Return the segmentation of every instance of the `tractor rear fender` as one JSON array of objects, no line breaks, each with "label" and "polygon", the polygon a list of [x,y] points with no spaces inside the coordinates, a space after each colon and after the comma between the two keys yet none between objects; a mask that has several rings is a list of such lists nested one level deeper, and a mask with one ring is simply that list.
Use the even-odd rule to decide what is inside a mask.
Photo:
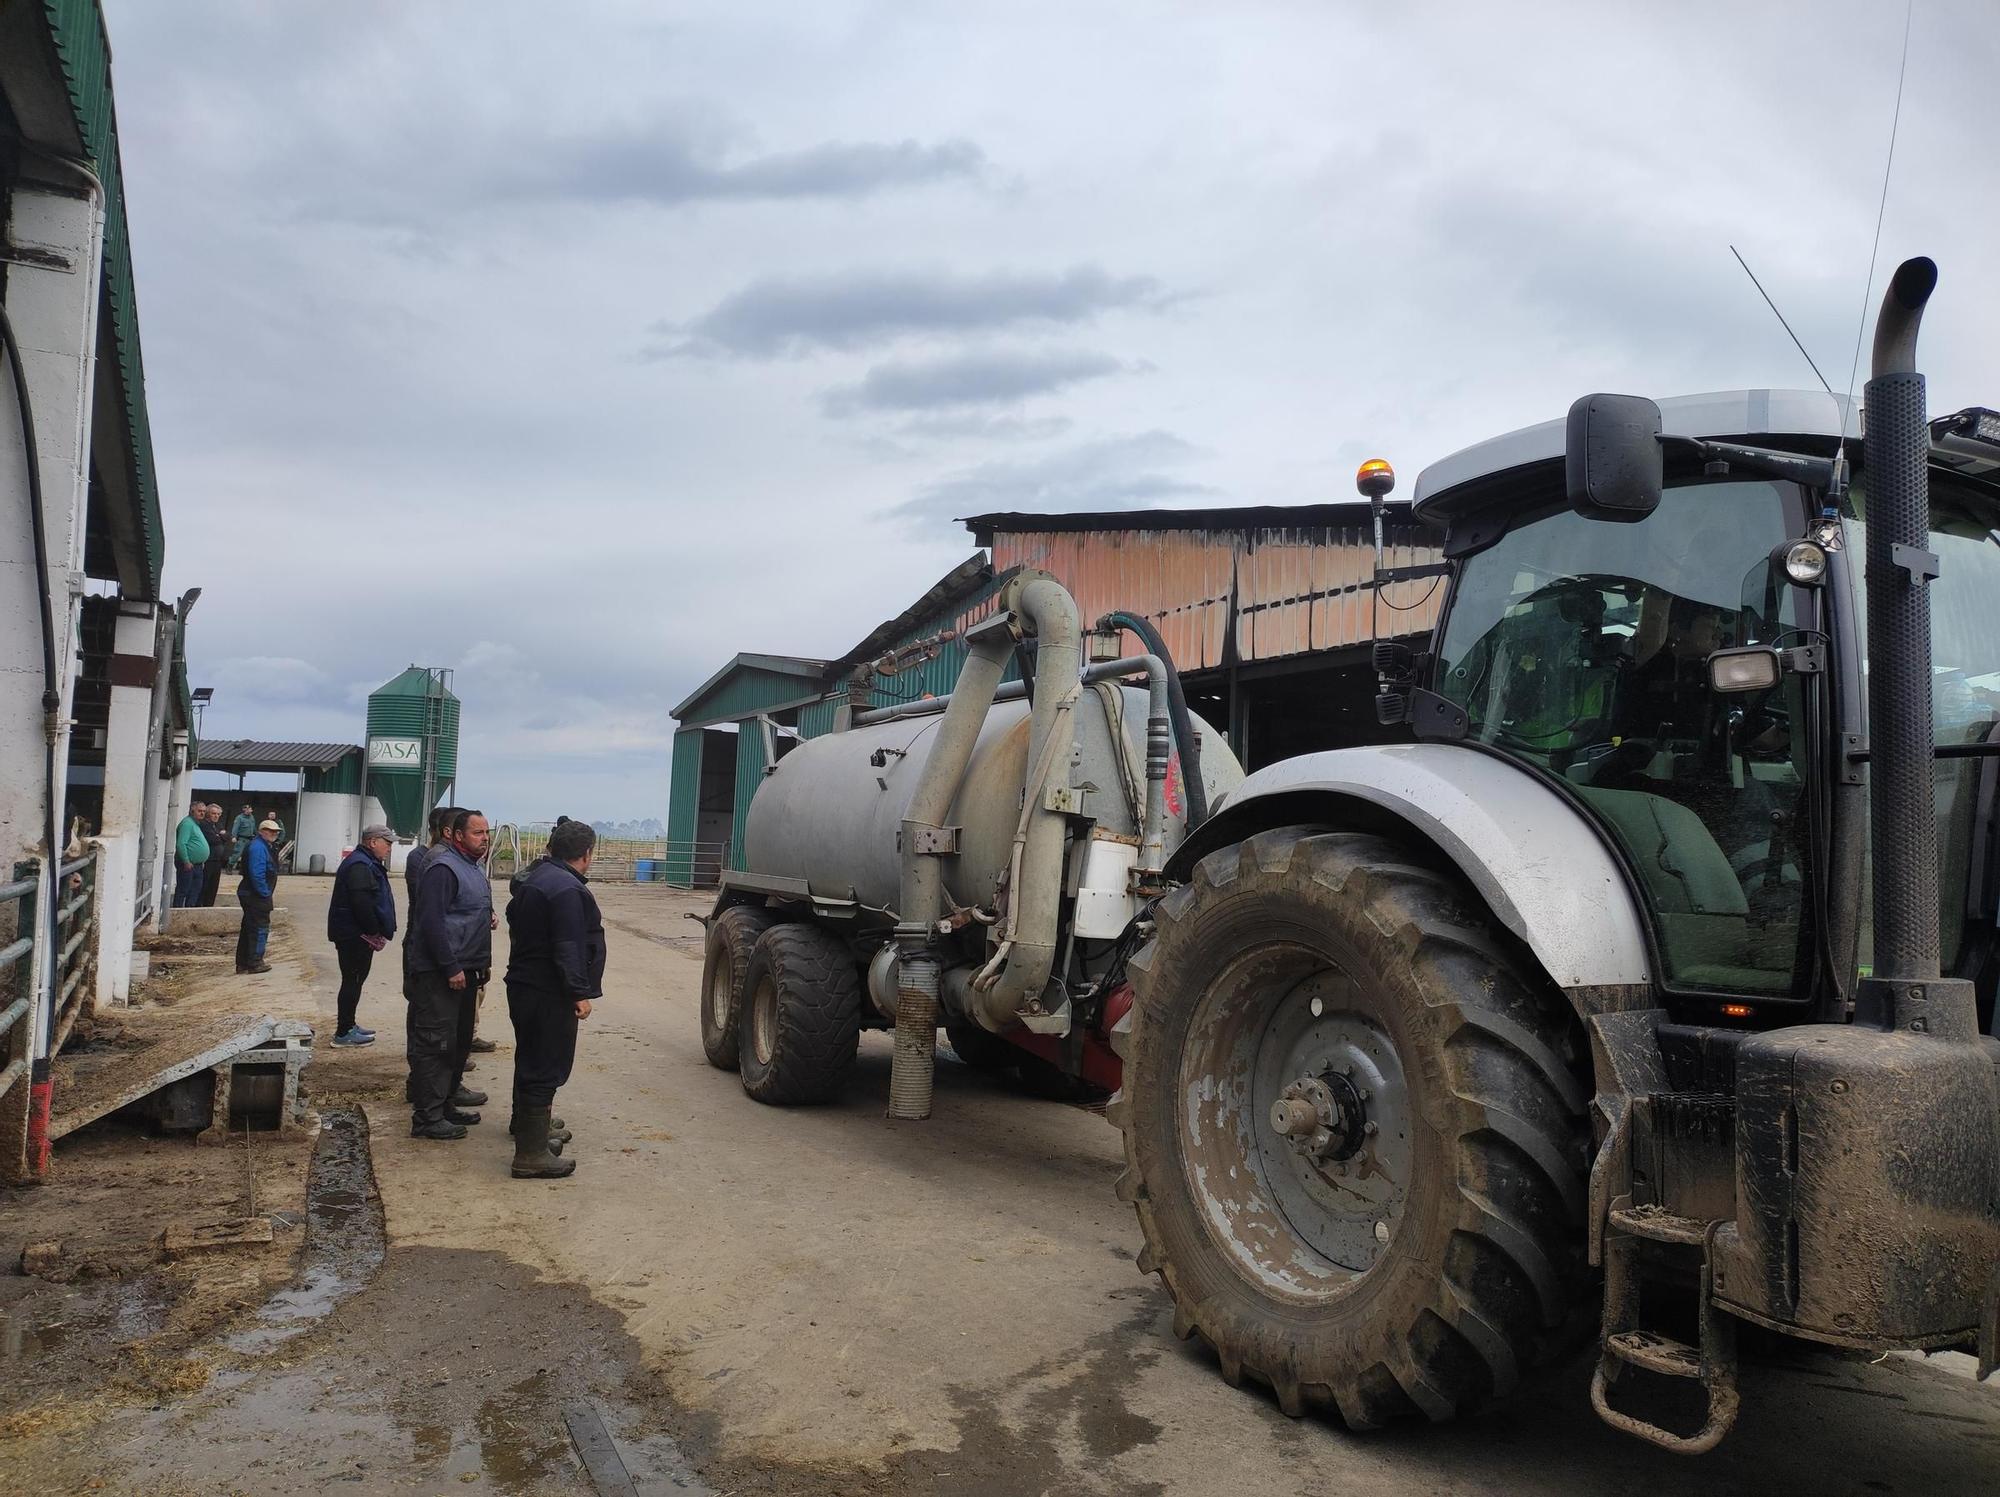
[{"label": "tractor rear fender", "polygon": [[1175,853],[1167,873],[1184,880],[1205,854],[1275,826],[1301,825],[1417,836],[1430,843],[1465,875],[1501,923],[1527,945],[1552,981],[1565,991],[1583,1019],[1652,1003],[1649,953],[1642,917],[1623,870],[1597,829],[1557,793],[1498,757],[1456,746],[1418,743],[1361,747],[1307,754],[1253,772]]}]

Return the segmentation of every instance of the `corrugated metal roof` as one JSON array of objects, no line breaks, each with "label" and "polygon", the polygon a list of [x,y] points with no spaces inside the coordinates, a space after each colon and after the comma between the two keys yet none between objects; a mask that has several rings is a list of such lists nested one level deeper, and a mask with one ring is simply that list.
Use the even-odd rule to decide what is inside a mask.
[{"label": "corrugated metal roof", "polygon": [[237,771],[287,771],[332,768],[348,755],[361,755],[361,746],[352,744],[219,739],[202,744],[196,768]]},{"label": "corrugated metal roof", "polygon": [[[1179,670],[1189,672],[1367,644],[1376,637],[1373,538],[1364,506],[1315,506],[1262,512],[1284,518],[1282,523],[1206,531],[1178,528],[1121,528],[1115,515],[1093,530],[998,528],[993,533],[993,564],[1000,569],[1026,565],[1046,569],[1070,588],[1087,623],[1119,608],[1146,616],[1158,627]],[[1439,597],[1438,578],[1386,588],[1380,607],[1382,637],[1423,633],[1434,625]],[[1434,533],[1410,524],[1404,509],[1387,532],[1386,566],[1416,565],[1439,559]],[[1359,510],[1361,523],[1320,524],[1321,513]]]},{"label": "corrugated metal roof", "polygon": [[134,281],[110,70],[110,49],[98,0],[44,0],[41,7],[61,65],[77,129],[104,191],[102,290],[111,325],[123,405],[125,449],[130,463],[150,596],[157,598],[164,560],[164,537],[145,390]]},{"label": "corrugated metal roof", "polygon": [[[962,520],[980,546],[991,546],[996,534],[1131,531],[1196,531],[1211,534],[1372,525],[1372,510],[1366,501],[1345,502],[1290,506],[1223,506],[1170,509],[1052,513],[995,512]],[[1409,504],[1391,499],[1384,502],[1389,524],[1400,524],[1409,520]]]},{"label": "corrugated metal roof", "polygon": [[725,721],[777,707],[790,705],[816,697],[829,663],[820,659],[747,653],[739,653],[672,710],[671,715],[686,728],[705,722]]}]

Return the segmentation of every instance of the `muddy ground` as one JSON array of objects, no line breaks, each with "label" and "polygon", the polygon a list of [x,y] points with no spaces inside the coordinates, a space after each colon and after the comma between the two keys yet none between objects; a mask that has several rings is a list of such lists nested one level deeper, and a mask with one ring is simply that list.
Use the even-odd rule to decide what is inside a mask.
[{"label": "muddy ground", "polygon": [[[0,1277],[0,1488],[124,1492],[590,1492],[619,1465],[639,1492],[784,1493],[1599,1493],[1970,1493],[2000,1489],[2000,1389],[1972,1384],[1956,1365],[1793,1354],[1745,1367],[1745,1415],[1719,1453],[1689,1462],[1615,1436],[1588,1411],[1584,1362],[1555,1370],[1497,1411],[1458,1425],[1351,1435],[1325,1420],[1287,1421],[1265,1395],[1226,1388],[1201,1350],[1172,1340],[1165,1296],[1133,1267],[1137,1225],[1113,1197],[1117,1136],[1092,1112],[1039,1101],[941,1059],[936,1116],[926,1125],[886,1122],[887,1042],[869,1038],[849,1093],[835,1106],[789,1112],[759,1107],[703,1061],[696,1033],[697,901],[662,890],[605,889],[614,945],[606,1001],[585,1027],[577,1076],[560,1101],[581,1167],[568,1182],[509,1180],[503,1106],[459,1145],[412,1142],[402,1107],[396,953],[385,954],[362,1009],[382,1038],[372,1050],[320,1049],[308,1073],[313,1132],[201,1147],[108,1122],[64,1141],[50,1185],[0,1198],[0,1249],[8,1266],[26,1241],[61,1240],[67,1282]],[[173,993],[183,1008],[247,982],[265,1008],[330,1017],[333,971],[299,939],[317,920],[280,928],[270,977],[202,974]],[[243,1210],[251,1175],[274,1240],[161,1265],[150,1243],[166,1220],[224,1219]],[[503,1043],[471,1081],[505,1094],[508,1038],[496,991],[484,1027]],[[325,885],[295,880],[291,902],[315,910]]]}]

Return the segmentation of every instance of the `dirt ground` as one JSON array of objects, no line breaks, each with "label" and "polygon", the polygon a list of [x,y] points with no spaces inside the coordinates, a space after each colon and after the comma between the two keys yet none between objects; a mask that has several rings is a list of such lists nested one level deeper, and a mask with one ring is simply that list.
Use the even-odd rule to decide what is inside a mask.
[{"label": "dirt ground", "polygon": [[[70,1285],[0,1276],[0,1487],[121,1492],[590,1492],[581,1448],[613,1449],[641,1492],[902,1493],[1480,1493],[1968,1493],[2000,1490],[2000,1392],[1936,1362],[1798,1355],[1745,1366],[1743,1419],[1716,1455],[1684,1461],[1614,1435],[1587,1408],[1587,1363],[1559,1368],[1493,1413],[1452,1426],[1353,1435],[1326,1421],[1285,1419],[1265,1394],[1228,1389],[1200,1349],[1173,1340],[1165,1295],[1135,1270],[1136,1222],[1112,1195],[1119,1143],[1098,1115],[1026,1096],[941,1058],[935,1117],[924,1125],[887,1122],[888,1043],[870,1036],[855,1080],[837,1105],[788,1112],[758,1106],[702,1058],[696,1031],[699,901],[664,891],[614,886],[600,891],[613,936],[607,998],[584,1028],[576,1077],[557,1105],[575,1133],[576,1176],[556,1183],[509,1180],[504,1100],[462,1144],[411,1141],[401,1100],[401,1008],[393,950],[379,963],[361,1014],[382,1033],[372,1050],[319,1048],[307,1074],[322,1143],[251,1139],[263,1208],[279,1225],[269,1248],[227,1249],[198,1264],[147,1265],[144,1246],[163,1215],[229,1212],[247,1176],[236,1142],[203,1150],[108,1123],[59,1145],[56,1181],[0,1200],[0,1252],[43,1237],[123,1246]],[[309,962],[313,919],[279,932],[266,1001],[331,1019],[332,962]],[[503,1045],[469,1080],[504,1094],[509,1043],[497,989],[482,1027]],[[184,1004],[231,980],[221,973],[189,984]]]}]

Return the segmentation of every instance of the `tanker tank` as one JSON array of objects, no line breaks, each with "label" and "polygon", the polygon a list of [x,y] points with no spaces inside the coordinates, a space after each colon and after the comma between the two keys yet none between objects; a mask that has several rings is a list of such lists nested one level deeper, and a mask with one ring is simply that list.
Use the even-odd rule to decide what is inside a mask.
[{"label": "tanker tank", "polygon": [[[857,901],[866,908],[895,910],[902,864],[898,833],[943,714],[932,713],[880,722],[807,740],[780,760],[757,791],[748,813],[745,846],[748,873],[804,881],[818,898]],[[988,905],[1003,877],[1021,814],[1030,728],[1029,702],[997,701],[988,712],[947,822],[961,829],[958,855],[943,859],[944,884],[959,904]],[[1142,689],[1102,683],[1085,687],[1077,703],[1074,768],[1066,783],[1086,787],[1081,810],[1094,822],[1093,840],[1137,849],[1144,812],[1148,693]],[[1225,740],[1200,718],[1191,718],[1200,746],[1203,782],[1211,808],[1245,776]],[[1170,763],[1164,841],[1169,855],[1186,836],[1185,804],[1177,752]],[[1125,753],[1116,754],[1114,732],[1123,738]]]}]

